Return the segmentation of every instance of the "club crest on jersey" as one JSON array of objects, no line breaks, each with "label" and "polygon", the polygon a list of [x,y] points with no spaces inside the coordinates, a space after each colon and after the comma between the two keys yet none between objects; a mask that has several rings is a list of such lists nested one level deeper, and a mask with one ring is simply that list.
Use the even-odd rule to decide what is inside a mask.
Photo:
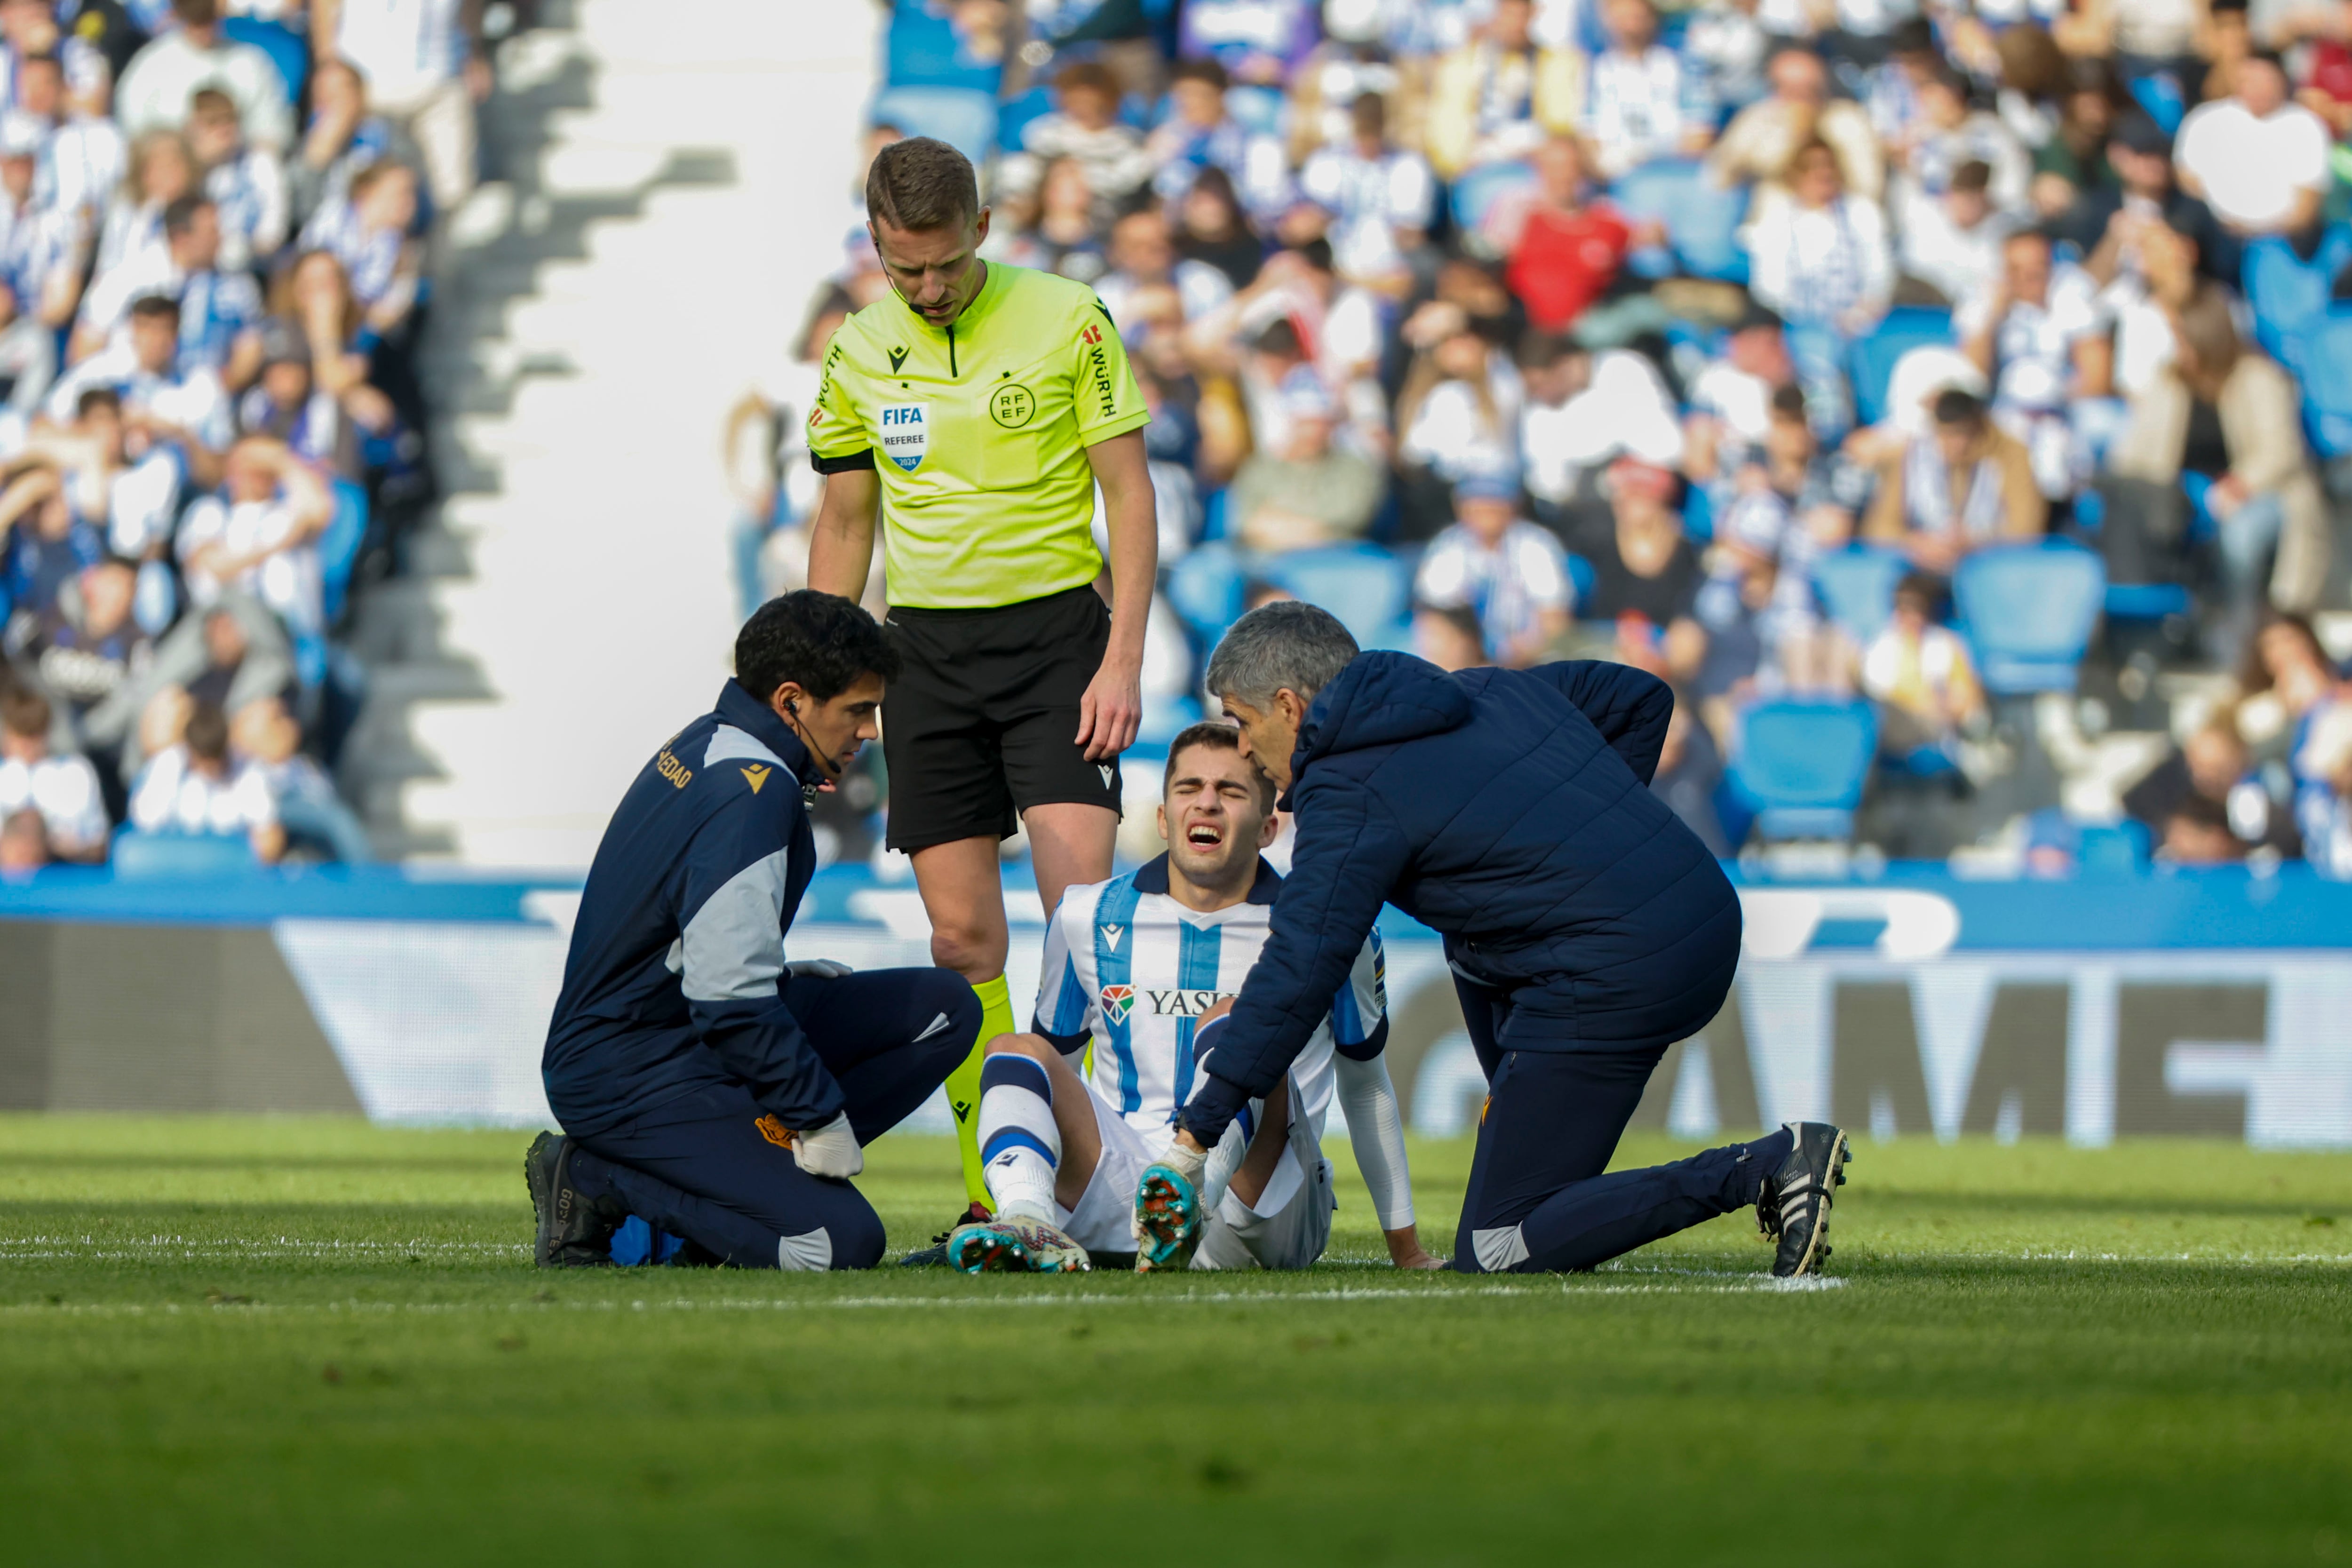
[{"label": "club crest on jersey", "polygon": [[1134,988],[1127,984],[1113,984],[1103,987],[1100,997],[1101,1006],[1106,1018],[1112,1024],[1124,1023],[1133,1006]]},{"label": "club crest on jersey", "polygon": [[928,423],[925,405],[918,404],[886,405],[878,412],[881,450],[900,470],[910,473],[918,469],[925,458],[928,441]]}]

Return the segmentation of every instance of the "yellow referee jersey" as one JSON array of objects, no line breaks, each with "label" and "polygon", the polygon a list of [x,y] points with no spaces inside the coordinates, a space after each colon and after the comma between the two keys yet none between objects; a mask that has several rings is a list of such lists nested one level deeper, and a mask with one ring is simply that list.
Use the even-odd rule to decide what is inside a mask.
[{"label": "yellow referee jersey", "polygon": [[837,329],[825,354],[822,384],[806,423],[809,449],[824,472],[872,464],[879,478],[885,508],[888,601],[910,608],[990,608],[1031,600],[1091,583],[1104,565],[1091,535],[1093,481],[1084,447],[1146,425],[1150,416],[1116,329],[1090,288],[1051,274],[991,262],[981,291],[952,324],[934,327],[893,295],[861,310]]}]

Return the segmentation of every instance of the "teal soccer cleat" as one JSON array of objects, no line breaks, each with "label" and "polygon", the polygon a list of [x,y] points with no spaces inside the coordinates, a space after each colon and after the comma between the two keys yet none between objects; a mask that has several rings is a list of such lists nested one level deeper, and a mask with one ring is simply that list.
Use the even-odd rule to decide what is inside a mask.
[{"label": "teal soccer cleat", "polygon": [[1136,1272],[1180,1271],[1188,1266],[1201,1240],[1204,1219],[1200,1196],[1192,1183],[1180,1172],[1165,1163],[1153,1163],[1144,1172],[1137,1190],[1133,1224],[1137,1252]]},{"label": "teal soccer cleat", "polygon": [[944,1244],[947,1262],[966,1273],[1011,1272],[1060,1273],[1091,1270],[1087,1252],[1055,1226],[1033,1219],[1002,1215],[989,1220],[962,1225],[950,1233]]}]

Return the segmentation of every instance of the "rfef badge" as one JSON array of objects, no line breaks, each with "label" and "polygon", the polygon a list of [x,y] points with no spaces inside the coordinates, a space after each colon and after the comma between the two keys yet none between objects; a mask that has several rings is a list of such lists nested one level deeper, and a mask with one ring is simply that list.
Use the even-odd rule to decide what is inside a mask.
[{"label": "rfef badge", "polygon": [[884,405],[878,413],[882,454],[903,471],[912,473],[921,465],[927,450],[928,426],[925,405],[919,403]]}]

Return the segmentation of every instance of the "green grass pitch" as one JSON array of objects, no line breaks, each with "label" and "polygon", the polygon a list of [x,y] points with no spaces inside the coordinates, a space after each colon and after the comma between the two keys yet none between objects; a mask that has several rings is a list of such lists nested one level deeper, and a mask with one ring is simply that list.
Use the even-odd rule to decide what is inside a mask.
[{"label": "green grass pitch", "polygon": [[[2294,1563],[2352,1562],[2352,1156],[2260,1153],[2211,1143],[2149,1142],[2107,1150],[1862,1142],[1834,1220],[1834,1285],[1775,1291],[1749,1216],[1731,1216],[1580,1279],[1402,1278],[1385,1266],[1347,1153],[1334,1258],[1307,1275],[977,1279],[930,1270],[824,1278],[667,1269],[541,1274],[529,1268],[520,1133],[395,1131],[336,1121],[0,1118],[0,1563]],[[865,1183],[901,1246],[919,1245],[958,1196],[946,1141],[892,1137],[872,1149]],[[1467,1145],[1419,1143],[1414,1168],[1433,1249],[1448,1242]],[[1622,1160],[1669,1158],[1677,1146],[1642,1140]]]}]

